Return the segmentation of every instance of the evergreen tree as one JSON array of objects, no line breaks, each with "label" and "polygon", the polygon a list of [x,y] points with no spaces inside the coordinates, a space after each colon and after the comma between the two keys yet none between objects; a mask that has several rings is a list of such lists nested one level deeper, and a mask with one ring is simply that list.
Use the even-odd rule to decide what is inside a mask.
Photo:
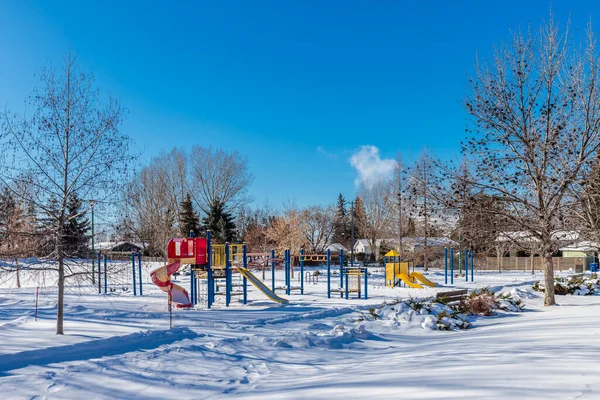
[{"label": "evergreen tree", "polygon": [[347,209],[347,203],[342,194],[340,192],[338,199],[334,224],[334,228],[333,243],[340,243],[347,247],[350,245],[351,239],[350,227]]},{"label": "evergreen tree", "polygon": [[13,255],[13,251],[19,240],[19,235],[22,228],[23,220],[23,210],[17,202],[9,189],[5,187],[3,191],[0,195],[0,247],[5,255]]},{"label": "evergreen tree", "polygon": [[58,214],[59,205],[55,196],[51,196],[44,208],[43,216],[39,219],[38,224],[39,222],[38,230],[42,235],[40,246],[40,255],[46,257],[51,256],[54,252],[56,248],[56,241],[54,237],[55,234],[58,230],[58,221],[54,216]]},{"label": "evergreen tree", "polygon": [[65,231],[65,240],[66,254],[71,257],[87,257],[89,253],[88,244],[89,238],[88,233],[91,228],[90,220],[86,218],[87,210],[81,211],[82,201],[76,194],[70,194],[67,205],[67,213],[68,217],[66,222]]},{"label": "evergreen tree", "polygon": [[199,233],[199,219],[197,215],[194,210],[189,192],[181,203],[180,220],[180,231],[183,237],[188,237],[191,231],[193,231],[196,237]]},{"label": "evergreen tree", "polygon": [[6,186],[0,195],[0,243],[4,243],[8,234],[8,229],[10,222],[12,216],[16,207],[16,203],[9,189]]},{"label": "evergreen tree", "polygon": [[227,212],[223,203],[217,201],[210,209],[208,216],[203,220],[205,229],[210,229],[212,233],[212,237],[216,240],[223,243],[232,241],[235,234],[235,225],[231,213]]}]

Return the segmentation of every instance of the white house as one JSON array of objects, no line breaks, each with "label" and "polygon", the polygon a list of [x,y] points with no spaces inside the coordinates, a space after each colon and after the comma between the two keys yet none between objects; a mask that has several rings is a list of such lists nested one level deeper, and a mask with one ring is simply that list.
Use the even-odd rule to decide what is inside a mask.
[{"label": "white house", "polygon": [[[426,238],[422,237],[406,237],[402,239],[402,247],[404,251],[409,252],[417,251],[425,247],[425,242],[427,242],[428,249],[429,248],[459,247],[458,243],[446,237],[430,237]],[[390,238],[388,239],[376,239],[375,242],[376,247],[374,252],[371,248],[371,242],[367,239],[359,239],[355,242],[354,249],[355,254],[363,253],[368,256],[374,253],[378,257],[380,246],[385,243],[385,247],[398,249],[400,246],[400,238]]]},{"label": "white house", "polygon": [[355,241],[354,248],[354,253],[357,254],[364,253],[365,255],[369,255],[373,252],[371,250],[370,241],[367,239],[359,239]]}]

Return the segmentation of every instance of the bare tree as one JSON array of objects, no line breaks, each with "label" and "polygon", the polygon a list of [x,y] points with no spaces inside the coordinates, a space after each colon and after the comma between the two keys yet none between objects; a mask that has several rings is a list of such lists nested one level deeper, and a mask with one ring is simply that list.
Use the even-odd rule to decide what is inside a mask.
[{"label": "bare tree", "polygon": [[69,53],[60,69],[48,66],[40,72],[41,87],[33,92],[30,103],[33,108],[31,117],[6,112],[2,113],[3,133],[0,144],[2,163],[11,167],[1,171],[0,179],[10,188],[32,185],[33,189],[29,194],[15,191],[22,199],[44,212],[53,222],[47,233],[55,243],[52,259],[56,262],[58,292],[57,323],[56,334],[64,334],[63,320],[65,279],[90,272],[69,269],[67,246],[68,204],[70,196],[75,194],[84,199],[94,199],[99,202],[110,202],[127,173],[131,158],[128,154],[129,139],[119,129],[124,113],[118,102],[110,98],[104,101],[93,86],[94,80],[92,75],[79,70],[75,58]]},{"label": "bare tree", "polygon": [[428,271],[428,262],[431,254],[429,254],[429,239],[434,232],[434,225],[440,220],[440,214],[443,209],[443,200],[445,191],[442,185],[442,178],[437,169],[438,163],[425,149],[420,157],[412,167],[408,184],[408,194],[412,208],[411,213],[417,221],[421,221],[423,240],[423,246],[422,257],[424,270]]},{"label": "bare tree", "polygon": [[393,235],[394,229],[394,219],[392,213],[394,198],[389,196],[389,182],[386,180],[373,184],[368,187],[363,187],[359,196],[363,200],[366,212],[366,220],[361,230],[362,233],[369,242],[369,245],[372,250],[371,255],[372,261],[376,261],[379,257],[379,253],[377,250],[379,242],[378,239]]},{"label": "bare tree", "polygon": [[315,253],[323,253],[325,249],[331,242],[334,234],[335,226],[335,209],[332,207],[325,207],[318,205],[316,206],[311,206],[302,211],[302,226],[306,240],[307,245],[310,246],[310,252]]},{"label": "bare tree", "polygon": [[171,177],[164,158],[159,156],[153,159],[150,164],[141,170],[134,181],[128,187],[129,192],[127,196],[131,215],[135,224],[137,235],[148,247],[144,250],[149,254],[159,256],[166,256],[165,250],[168,242],[171,238],[177,236],[179,230],[177,224],[178,215],[174,200],[175,194],[170,190],[174,186],[167,182]]},{"label": "bare tree", "polygon": [[212,207],[219,204],[224,205],[227,211],[234,212],[237,208],[250,202],[248,190],[254,179],[248,168],[248,158],[236,151],[229,153],[222,149],[207,148],[200,146],[194,146],[191,151],[190,169],[191,167],[191,186],[195,189],[190,192],[200,208],[205,214],[209,214]]},{"label": "bare tree", "polygon": [[267,239],[275,243],[277,247],[277,250],[281,255],[285,249],[290,249],[293,253],[297,253],[301,247],[306,244],[306,238],[304,234],[302,212],[292,203],[286,205],[283,214],[274,218],[270,226],[267,230]]},{"label": "bare tree", "polygon": [[587,237],[593,240],[597,243],[600,243],[600,159],[596,159],[595,163],[585,177],[581,185],[574,185],[571,193],[573,198],[576,199],[577,206],[572,209],[573,216],[582,223],[582,227]]},{"label": "bare tree", "polygon": [[600,144],[600,104],[598,75],[599,69],[592,27],[588,26],[585,45],[572,47],[568,29],[561,33],[551,14],[550,20],[541,27],[537,33],[515,33],[511,43],[501,45],[490,63],[477,64],[475,76],[470,80],[472,93],[465,101],[466,110],[473,118],[476,134],[463,148],[463,152],[475,167],[472,184],[486,195],[500,199],[504,204],[502,216],[531,235],[539,242],[544,260],[545,284],[545,306],[555,305],[553,254],[558,249],[561,238],[561,230],[573,227],[566,216],[576,203],[568,197],[568,190],[584,180],[585,172],[590,170]]}]

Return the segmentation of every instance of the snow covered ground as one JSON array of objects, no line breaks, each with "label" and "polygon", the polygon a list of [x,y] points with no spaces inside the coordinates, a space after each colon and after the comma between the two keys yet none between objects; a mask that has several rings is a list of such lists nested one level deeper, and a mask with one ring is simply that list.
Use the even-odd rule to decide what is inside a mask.
[{"label": "snow covered ground", "polygon": [[[34,288],[17,289],[7,280],[0,289],[0,399],[77,399],[254,398],[267,399],[300,398],[507,399],[539,398],[550,399],[600,399],[600,296],[559,296],[557,307],[543,308],[541,295],[531,289],[532,282],[542,277],[524,273],[476,274],[475,284],[456,278],[454,287],[471,288],[489,286],[495,290],[512,291],[524,298],[525,312],[470,319],[472,329],[452,331],[425,330],[420,316],[395,320],[382,318],[375,320],[367,317],[384,302],[402,298],[432,296],[443,288],[417,289],[383,287],[381,270],[370,277],[369,300],[326,299],[324,276],[318,284],[306,283],[306,295],[289,295],[290,305],[282,306],[269,301],[250,285],[248,306],[235,302],[227,309],[221,302],[212,309],[178,310],[174,311],[174,328],[169,330],[166,295],[150,283],[144,285],[144,297],[134,297],[131,292],[120,289],[109,295],[98,295],[94,287],[70,288],[66,297],[65,336],[55,336],[56,291],[49,288],[41,289],[38,322],[34,321]],[[443,276],[437,271],[427,275],[436,283],[443,283]],[[188,288],[187,277],[180,277],[180,284]]]}]

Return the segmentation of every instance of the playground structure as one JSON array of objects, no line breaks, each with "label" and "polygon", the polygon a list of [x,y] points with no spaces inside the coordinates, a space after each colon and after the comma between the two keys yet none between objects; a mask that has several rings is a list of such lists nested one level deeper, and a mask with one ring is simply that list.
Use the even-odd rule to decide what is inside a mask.
[{"label": "playground structure", "polygon": [[[229,306],[233,297],[240,297],[243,304],[247,304],[247,286],[249,281],[269,299],[280,304],[289,304],[288,300],[279,296],[276,291],[283,291],[289,296],[294,290],[304,295],[305,281],[304,269],[306,261],[326,263],[327,269],[327,293],[329,299],[332,293],[339,293],[341,297],[349,298],[351,293],[356,293],[359,298],[368,298],[368,272],[366,267],[344,266],[344,253],[340,250],[340,284],[335,289],[332,285],[332,275],[331,252],[324,254],[307,254],[301,249],[298,256],[299,264],[298,285],[292,285],[293,275],[293,256],[290,250],[284,250],[282,258],[277,258],[273,249],[270,253],[247,253],[246,244],[211,244],[211,233],[207,232],[207,238],[176,238],[169,241],[167,251],[169,264],[163,272],[153,271],[153,282],[156,276],[161,288],[171,284],[166,278],[179,269],[175,264],[190,264],[190,291],[178,291],[182,296],[171,295],[170,298],[181,307],[189,303],[192,307],[198,303],[200,290],[205,289],[207,307],[211,308],[215,302],[216,296],[225,296],[225,306]],[[271,283],[270,287],[252,273],[249,267],[261,268],[264,278],[269,265],[271,270]],[[276,286],[275,272],[278,267],[282,267],[284,274],[284,285]],[[235,276],[239,279],[234,282]]]},{"label": "playground structure", "polygon": [[[437,285],[426,278],[423,274],[414,271],[414,267],[411,262],[402,262],[400,258],[400,254],[394,250],[390,250],[384,257],[385,273],[385,279],[386,287],[396,287],[401,285],[402,283],[407,287],[422,289],[423,286],[436,287]],[[411,267],[413,268],[413,273],[409,272]]]},{"label": "playground structure", "polygon": [[[464,266],[464,271],[465,279],[468,283],[469,279],[469,265],[470,267],[471,282],[474,282],[474,252],[471,250],[465,250],[462,252],[458,252],[459,270],[461,273]],[[450,272],[450,284],[454,284],[454,277],[455,255],[454,249],[450,248],[444,248],[444,274],[445,284],[448,284],[448,272]]]},{"label": "playground structure", "polygon": [[[364,297],[364,299],[368,299],[368,271],[366,267],[356,267],[351,264],[350,266],[344,266],[344,252],[340,249],[339,258],[339,286],[336,288],[332,287],[332,274],[331,251],[327,250],[326,254],[321,254],[305,255],[303,249],[300,252],[300,260],[301,270],[305,261],[320,261],[326,263],[327,273],[327,295],[330,299],[332,293],[339,293],[341,297],[349,298],[350,293],[356,293],[358,298]],[[361,290],[364,283],[364,291]]]},{"label": "playground structure", "polygon": [[[253,274],[248,270],[248,259],[245,244],[211,244],[211,231],[207,231],[207,238],[183,238],[171,239],[168,244],[167,251],[169,263],[174,263],[178,261],[182,264],[190,264],[190,286],[189,299],[192,306],[197,304],[202,280],[206,283],[206,293],[207,307],[211,308],[215,301],[216,296],[225,296],[225,306],[230,306],[232,297],[241,295],[243,304],[247,304],[247,287],[248,281],[263,293],[270,300],[283,304],[288,304],[288,300],[280,297]],[[234,272],[239,277],[238,283],[233,284]],[[273,269],[275,264],[274,256],[272,257]]]},{"label": "playground structure", "polygon": [[121,260],[113,260],[105,253],[97,252],[97,257],[93,261],[95,265],[97,261],[97,280],[98,294],[113,292],[118,288],[121,288],[128,291],[130,286],[134,296],[143,295],[142,268],[142,252],[131,252],[131,269],[129,270],[128,262]]},{"label": "playground structure", "polygon": [[[336,266],[332,265],[331,250],[323,254],[306,254],[302,248],[297,256],[299,263],[298,285],[292,285],[293,275],[293,256],[290,250],[283,250],[283,258],[277,258],[274,249],[269,253],[247,253],[245,244],[211,244],[211,233],[207,232],[207,238],[179,238],[170,240],[167,249],[169,263],[163,271],[155,270],[152,274],[153,282],[169,295],[179,308],[192,307],[198,303],[200,290],[205,289],[207,307],[211,308],[215,302],[216,296],[225,296],[225,306],[229,306],[233,297],[240,297],[243,304],[247,304],[247,287],[249,281],[270,300],[284,305],[290,303],[287,299],[278,295],[277,291],[283,291],[289,296],[294,290],[304,294],[305,285],[305,262],[316,262],[325,264],[327,283],[327,297],[331,298],[332,294],[339,294],[343,298],[349,299],[352,293],[358,298],[368,299],[368,268],[364,266],[344,265],[344,253],[342,249],[339,254],[339,284],[336,285]],[[404,286],[421,289],[425,286],[432,287],[439,286],[415,270],[411,262],[402,262],[398,253],[391,249],[384,257],[385,271],[385,286],[390,287]],[[170,276],[177,271],[182,264],[190,264],[190,288],[189,293],[178,286],[171,286]],[[448,284],[448,274],[450,274],[450,284],[454,284],[454,270],[456,254],[453,249],[444,249],[444,262],[445,284]],[[459,262],[464,269],[467,283],[469,280],[469,265],[471,270],[471,281],[474,281],[473,251],[468,250],[460,253]],[[276,286],[276,268],[284,269],[284,285]],[[263,281],[253,274],[248,267],[260,268],[263,274]],[[132,253],[132,272],[135,283],[136,264],[136,256]],[[265,278],[269,267],[271,271],[270,288]],[[141,255],[138,255],[139,263],[139,273],[141,278]],[[140,278],[140,296],[142,287]],[[134,296],[136,290],[134,283]]]}]

